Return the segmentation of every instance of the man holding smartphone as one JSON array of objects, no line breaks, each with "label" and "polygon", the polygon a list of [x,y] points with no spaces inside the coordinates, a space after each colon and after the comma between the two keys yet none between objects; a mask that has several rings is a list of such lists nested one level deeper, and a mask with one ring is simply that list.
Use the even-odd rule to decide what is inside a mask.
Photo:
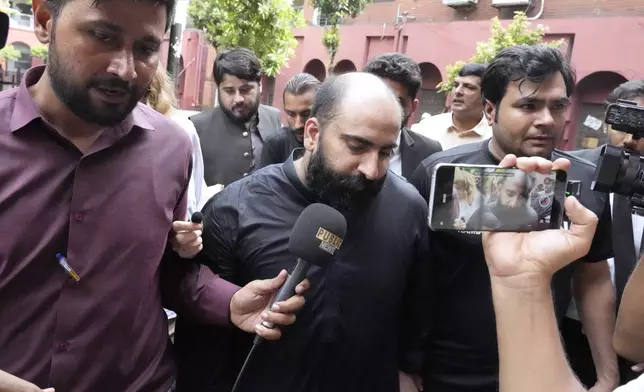
[{"label": "man holding smartphone", "polygon": [[[572,161],[567,180],[580,180],[583,186],[581,203],[601,217],[591,249],[580,263],[575,263],[571,270],[565,270],[553,280],[556,296],[557,317],[562,318],[570,299],[570,283],[574,271],[577,297],[585,320],[593,321],[584,325],[596,353],[600,380],[594,392],[611,391],[616,384],[616,362],[611,343],[614,326],[612,314],[614,302],[606,287],[611,284],[605,260],[612,257],[610,216],[603,215],[606,199],[588,189],[595,169],[587,162],[554,149],[565,128],[565,115],[575,83],[574,72],[558,50],[544,46],[521,45],[502,50],[489,64],[482,80],[482,91],[486,118],[494,131],[491,139],[450,149],[426,158],[410,179],[425,199],[429,201],[434,168],[441,163],[497,165],[507,153],[523,157],[537,156],[552,159],[564,157]],[[480,231],[453,231],[430,232],[431,252],[430,259],[436,266],[438,296],[444,299],[432,310],[433,329],[428,340],[426,370],[424,376],[425,389],[434,392],[496,392],[498,388],[498,352],[495,319],[489,278],[482,247]]]}]

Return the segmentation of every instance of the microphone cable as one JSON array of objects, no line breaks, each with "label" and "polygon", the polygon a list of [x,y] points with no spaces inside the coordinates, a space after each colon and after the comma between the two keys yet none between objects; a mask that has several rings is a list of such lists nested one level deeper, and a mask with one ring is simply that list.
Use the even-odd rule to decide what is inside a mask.
[{"label": "microphone cable", "polygon": [[264,339],[256,339],[259,337],[258,335],[254,341],[253,345],[246,358],[238,375],[231,391],[232,392],[237,392],[244,373],[246,370],[254,354],[256,349],[261,343]]}]

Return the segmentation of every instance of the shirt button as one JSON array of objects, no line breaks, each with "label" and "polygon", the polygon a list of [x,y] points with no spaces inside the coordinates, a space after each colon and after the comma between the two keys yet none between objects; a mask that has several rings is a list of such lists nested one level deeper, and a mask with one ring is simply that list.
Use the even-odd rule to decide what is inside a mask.
[{"label": "shirt button", "polygon": [[248,132],[243,132],[242,135],[244,137],[248,137]]},{"label": "shirt button", "polygon": [[61,351],[67,351],[69,347],[69,344],[66,342],[62,342],[58,344],[58,350]]},{"label": "shirt button", "polygon": [[244,157],[249,157],[250,155],[250,153],[249,152],[245,152],[244,155]]},{"label": "shirt button", "polygon": [[76,221],[80,222],[83,221],[84,217],[84,214],[80,213],[76,213],[75,216]]}]

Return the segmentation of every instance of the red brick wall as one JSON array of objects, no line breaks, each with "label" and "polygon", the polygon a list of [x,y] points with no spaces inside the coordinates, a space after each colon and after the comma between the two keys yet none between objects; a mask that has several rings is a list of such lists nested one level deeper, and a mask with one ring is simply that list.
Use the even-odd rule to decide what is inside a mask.
[{"label": "red brick wall", "polygon": [[[479,0],[477,7],[471,10],[463,9],[456,9],[443,5],[441,0],[400,0],[396,1],[368,4],[364,12],[352,21],[347,20],[344,24],[385,23],[394,23],[397,7],[400,6],[400,11],[416,17],[415,21],[422,22],[441,21],[486,20],[498,15],[501,19],[510,19],[514,10],[521,10],[521,8],[507,9],[498,9],[491,6],[493,0]],[[644,1],[640,0],[533,0],[535,5],[528,13],[528,17],[537,14],[541,6],[541,1],[545,1],[544,11],[542,19],[562,19],[560,18],[624,16],[644,15]]]}]

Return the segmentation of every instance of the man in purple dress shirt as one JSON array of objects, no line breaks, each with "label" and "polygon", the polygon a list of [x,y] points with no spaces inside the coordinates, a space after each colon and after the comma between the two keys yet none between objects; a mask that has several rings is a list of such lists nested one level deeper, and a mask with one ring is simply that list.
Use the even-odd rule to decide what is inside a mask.
[{"label": "man in purple dress shirt", "polygon": [[[170,248],[168,238],[173,220],[182,220],[186,213],[186,194],[191,170],[191,145],[184,131],[170,120],[139,103],[159,63],[161,45],[175,0],[34,0],[35,32],[41,42],[50,46],[47,67],[36,67],[26,73],[19,88],[0,93],[0,355],[0,392],[35,391],[53,387],[60,392],[168,392],[173,386],[175,371],[167,331],[167,321],[162,305],[174,309],[182,316],[218,325],[233,325],[273,340],[279,337],[279,331],[256,326],[264,319],[283,325],[294,322],[293,313],[303,305],[302,295],[295,296],[272,311],[265,311],[272,296],[285,279],[284,270],[277,278],[253,282],[241,289],[187,260],[180,259]],[[298,294],[307,288],[304,282],[298,289]]]}]

